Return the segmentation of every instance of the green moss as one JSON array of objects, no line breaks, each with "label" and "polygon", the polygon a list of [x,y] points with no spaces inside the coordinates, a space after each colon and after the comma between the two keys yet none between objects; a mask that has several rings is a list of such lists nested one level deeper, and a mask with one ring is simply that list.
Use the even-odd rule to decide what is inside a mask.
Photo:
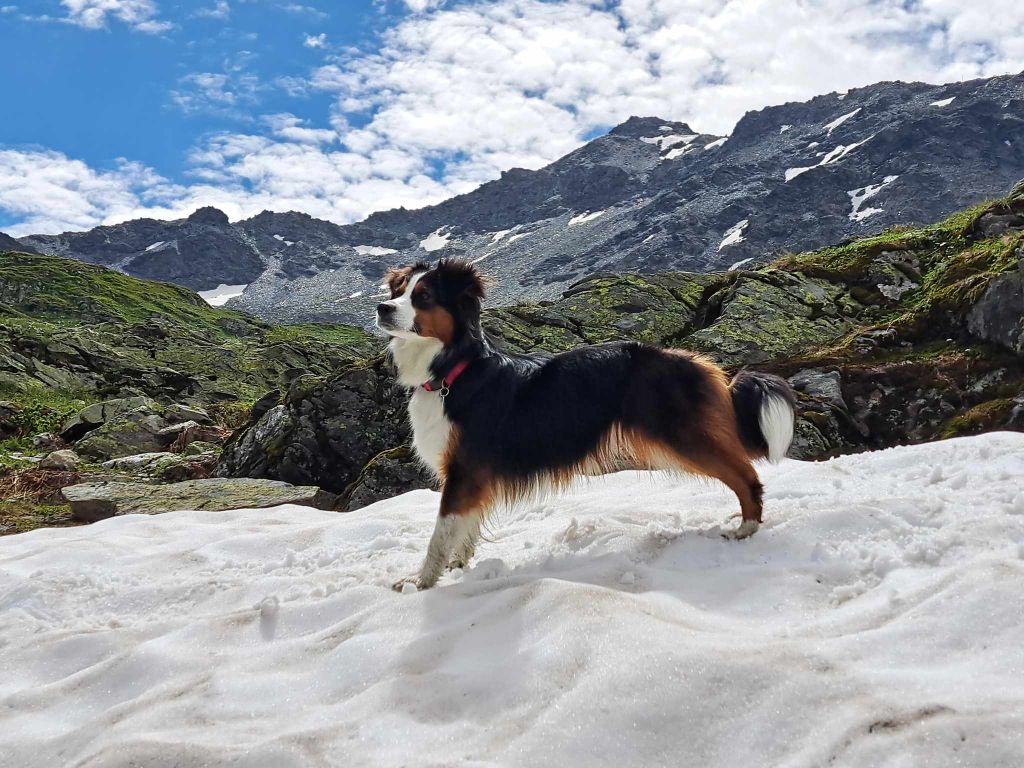
[{"label": "green moss", "polygon": [[0,501],[0,535],[21,533],[45,527],[68,527],[76,524],[71,518],[71,511],[68,505],[39,504],[31,501]]},{"label": "green moss", "polygon": [[[57,432],[70,416],[99,399],[94,393],[82,390],[60,390],[37,386],[30,386],[23,389],[15,389],[8,387],[0,387],[0,400],[6,400],[14,403],[17,409],[15,420],[20,436],[25,437],[44,432]],[[28,448],[29,443],[22,447]]]},{"label": "green moss", "polygon": [[943,425],[940,431],[941,437],[946,438],[975,434],[995,429],[1006,423],[1015,404],[1014,400],[1010,398],[1001,398],[988,401],[975,406],[964,413],[952,418]]}]

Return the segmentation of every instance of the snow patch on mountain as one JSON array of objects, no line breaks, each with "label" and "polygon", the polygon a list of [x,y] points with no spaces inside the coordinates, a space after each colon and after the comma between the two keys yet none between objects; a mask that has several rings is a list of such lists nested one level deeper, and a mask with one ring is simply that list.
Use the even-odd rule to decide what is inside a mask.
[{"label": "snow patch on mountain", "polygon": [[726,143],[729,137],[723,137],[704,145],[704,149],[711,149],[719,147]]},{"label": "snow patch on mountain", "polygon": [[569,219],[568,226],[572,227],[595,219],[603,215],[606,211],[602,210],[601,211],[591,212],[580,214]]},{"label": "snow patch on mountain", "polygon": [[440,227],[418,243],[422,249],[428,252],[432,252],[442,249],[448,245],[450,237],[450,233],[443,233],[444,227]]},{"label": "snow patch on mountain", "polygon": [[160,248],[165,245],[165,241],[158,241],[151,244],[144,249],[144,252],[149,252]]},{"label": "snow patch on mountain", "polygon": [[684,144],[690,144],[694,139],[698,138],[698,134],[670,134],[668,135],[649,137],[641,137],[641,141],[652,144],[656,144],[662,152],[681,143]]},{"label": "snow patch on mountain", "polygon": [[954,96],[943,99],[935,101],[930,103],[930,106],[940,107],[944,107],[950,105],[954,101],[956,97]]},{"label": "snow patch on mountain", "polygon": [[815,168],[825,166],[837,162],[854,150],[874,138],[874,133],[861,141],[846,145],[840,144],[832,150],[825,154],[821,161],[814,165],[810,166],[787,168],[784,173],[784,180],[788,182],[802,174]]},{"label": "snow patch on mountain", "polygon": [[204,291],[199,291],[198,295],[211,306],[221,306],[231,299],[238,296],[242,295],[248,286],[247,284],[234,285],[220,284],[216,288]]},{"label": "snow patch on mountain", "polygon": [[882,182],[875,184],[870,184],[864,187],[848,191],[847,193],[851,199],[852,209],[849,215],[850,221],[861,221],[877,213],[882,213],[883,209],[870,207],[861,209],[864,202],[878,194],[884,188],[899,178],[898,174],[885,177]]},{"label": "snow patch on mountain", "polygon": [[726,247],[736,244],[744,240],[743,233],[749,223],[749,219],[743,219],[728,229],[725,233],[718,247],[719,252]]},{"label": "snow patch on mountain", "polygon": [[845,122],[858,114],[861,110],[861,107],[843,115],[824,126],[827,132],[826,135],[830,135],[834,130]]},{"label": "snow patch on mountain", "polygon": [[358,245],[354,247],[355,252],[360,255],[381,256],[396,253],[398,252],[394,249],[378,246],[364,245]]},{"label": "snow patch on mountain", "polygon": [[290,241],[286,239],[286,238],[279,234],[273,234],[273,238],[285,244],[285,246],[290,246],[294,245],[294,241]]}]

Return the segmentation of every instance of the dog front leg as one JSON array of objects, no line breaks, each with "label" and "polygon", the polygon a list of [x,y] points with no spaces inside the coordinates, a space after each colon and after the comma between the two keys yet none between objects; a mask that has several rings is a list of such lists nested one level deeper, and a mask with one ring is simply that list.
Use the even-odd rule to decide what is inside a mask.
[{"label": "dog front leg", "polygon": [[471,556],[480,530],[480,520],[483,508],[483,486],[478,483],[472,483],[461,480],[457,474],[450,472],[442,493],[440,509],[424,562],[417,576],[397,582],[394,586],[395,590],[402,591],[406,583],[413,583],[420,590],[434,586],[451,562],[453,555],[467,557]]}]

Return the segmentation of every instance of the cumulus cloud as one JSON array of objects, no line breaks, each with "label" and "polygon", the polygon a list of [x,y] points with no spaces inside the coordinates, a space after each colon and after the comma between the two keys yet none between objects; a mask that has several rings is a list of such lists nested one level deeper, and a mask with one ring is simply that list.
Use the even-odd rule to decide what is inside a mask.
[{"label": "cumulus cloud", "polygon": [[225,63],[222,72],[195,72],[184,76],[179,80],[178,87],[170,92],[169,97],[171,103],[187,114],[204,113],[220,114],[247,120],[251,119],[248,109],[257,103],[261,91],[264,87],[258,76],[249,71],[248,66],[255,55],[247,51],[241,51]]},{"label": "cumulus cloud", "polygon": [[157,4],[151,0],[61,0],[61,5],[67,9],[67,15],[63,20],[74,25],[87,29],[101,29],[106,27],[108,19],[114,19],[124,23],[138,31],[151,34],[158,34],[172,29],[174,25],[170,22],[157,20],[159,10]]},{"label": "cumulus cloud", "polygon": [[307,35],[304,40],[304,46],[310,48],[322,48],[326,46],[326,33],[321,33],[317,35]]},{"label": "cumulus cloud", "polygon": [[192,16],[203,18],[221,19],[222,20],[230,17],[231,9],[227,0],[217,0],[213,6],[197,9]]},{"label": "cumulus cloud", "polygon": [[[74,209],[83,226],[150,205],[176,209],[199,195],[237,213],[294,208],[343,223],[394,205],[421,206],[467,190],[513,166],[537,168],[574,149],[588,136],[636,114],[686,121],[702,132],[727,134],[746,110],[885,80],[951,81],[1024,70],[1024,5],[1016,0],[995,0],[973,8],[958,0],[822,0],[813,4],[791,0],[494,0],[446,5],[415,0],[410,14],[385,31],[373,50],[330,55],[302,81],[292,76],[275,82],[293,95],[318,90],[334,98],[328,129],[289,113],[262,117],[250,133],[223,133],[198,143],[190,158],[195,184],[175,188],[165,180],[152,181],[158,195],[147,197],[145,173],[123,167],[98,174],[90,189],[108,190],[112,203],[103,206],[102,194],[69,184],[67,194],[87,198]],[[174,97],[183,109],[252,109],[259,84],[237,65],[220,73],[196,73],[185,79]],[[6,209],[36,217],[25,188],[0,199]]]}]

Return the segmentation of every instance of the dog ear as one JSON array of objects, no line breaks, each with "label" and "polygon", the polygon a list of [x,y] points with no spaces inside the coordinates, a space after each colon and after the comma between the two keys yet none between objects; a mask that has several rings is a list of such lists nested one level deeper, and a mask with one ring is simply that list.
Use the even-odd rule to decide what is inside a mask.
[{"label": "dog ear", "polygon": [[419,261],[416,263],[402,267],[392,267],[386,270],[382,287],[386,287],[391,293],[393,297],[404,290],[404,283],[407,282],[411,274],[416,271],[427,271],[428,265],[423,262]]},{"label": "dog ear", "polygon": [[391,293],[393,297],[398,294],[402,287],[402,285],[407,279],[412,270],[412,266],[406,266],[404,267],[390,267],[385,273],[383,286],[387,288]]}]

